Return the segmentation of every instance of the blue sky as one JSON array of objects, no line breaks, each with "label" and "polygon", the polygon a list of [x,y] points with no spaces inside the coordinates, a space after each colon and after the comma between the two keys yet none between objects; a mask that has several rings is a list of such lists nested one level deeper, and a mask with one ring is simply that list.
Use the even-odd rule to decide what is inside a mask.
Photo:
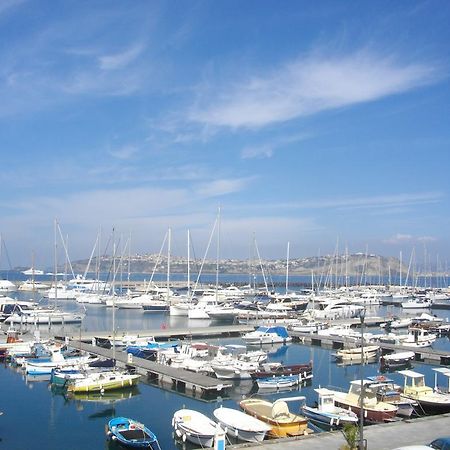
[{"label": "blue sky", "polygon": [[221,256],[247,258],[253,233],[263,258],[283,257],[289,240],[292,257],[332,253],[339,239],[339,248],[398,256],[399,251],[435,254],[444,262],[450,255],[449,229],[450,105],[450,3],[446,1],[233,1],[49,1],[3,0],[0,5],[0,144],[2,160],[0,206],[0,228],[13,265],[28,264],[34,250],[37,265],[51,264],[54,217],[68,236],[71,258],[88,257],[100,226],[106,236],[114,226],[118,234],[132,234],[132,249],[137,252],[157,252],[167,228],[173,228],[173,252],[185,255],[187,228],[191,231],[198,256],[203,253],[219,204],[221,208]]}]

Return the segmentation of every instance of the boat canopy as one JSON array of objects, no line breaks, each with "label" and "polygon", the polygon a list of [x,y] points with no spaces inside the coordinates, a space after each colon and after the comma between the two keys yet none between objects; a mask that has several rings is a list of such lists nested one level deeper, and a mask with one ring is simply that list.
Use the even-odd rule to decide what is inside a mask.
[{"label": "boat canopy", "polygon": [[423,374],[410,370],[404,370],[402,371],[398,371],[398,372],[406,377],[415,378],[423,378],[424,376]]},{"label": "boat canopy", "polygon": [[263,333],[275,333],[279,336],[285,338],[289,337],[288,333],[285,327],[281,326],[274,326],[270,327],[266,326],[261,326],[255,331]]}]

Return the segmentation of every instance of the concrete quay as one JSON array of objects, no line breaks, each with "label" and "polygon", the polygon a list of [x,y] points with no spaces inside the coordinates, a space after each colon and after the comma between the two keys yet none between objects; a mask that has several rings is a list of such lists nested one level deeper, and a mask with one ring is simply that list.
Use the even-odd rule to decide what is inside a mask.
[{"label": "concrete quay", "polygon": [[[426,417],[368,426],[364,427],[364,438],[367,442],[367,449],[372,450],[391,450],[401,446],[414,445],[426,445],[438,437],[450,436],[450,414]],[[277,439],[269,440],[258,443],[248,443],[233,445],[227,445],[226,449],[269,450],[337,450],[347,443],[341,431],[334,431],[332,432],[324,432],[295,438]]]}]

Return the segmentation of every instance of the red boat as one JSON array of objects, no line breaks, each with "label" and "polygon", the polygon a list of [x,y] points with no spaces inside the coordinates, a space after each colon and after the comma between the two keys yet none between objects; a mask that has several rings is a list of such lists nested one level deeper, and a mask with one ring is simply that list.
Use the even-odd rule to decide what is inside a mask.
[{"label": "red boat", "polygon": [[[364,421],[370,423],[377,423],[391,421],[397,413],[398,407],[394,405],[380,401],[377,397],[377,393],[368,389],[364,389],[363,394],[363,407]],[[360,415],[361,397],[361,380],[351,381],[348,393],[334,391],[334,399],[336,405],[346,409],[350,409],[359,416]],[[363,380],[364,385],[369,384],[374,382],[368,380]]]}]

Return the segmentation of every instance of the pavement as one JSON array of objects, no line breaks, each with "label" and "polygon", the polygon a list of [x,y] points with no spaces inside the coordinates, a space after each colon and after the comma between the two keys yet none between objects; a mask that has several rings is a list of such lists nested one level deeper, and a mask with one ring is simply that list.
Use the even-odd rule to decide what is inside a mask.
[{"label": "pavement", "polygon": [[[367,441],[367,449],[372,450],[391,450],[401,446],[414,445],[425,445],[439,437],[450,436],[450,413],[437,416],[430,416],[426,417],[376,425],[366,426],[364,429],[364,437]],[[318,449],[331,450],[338,449],[346,444],[343,434],[339,430],[334,432],[325,432],[297,438],[292,438],[272,440],[268,440],[258,444],[253,443],[249,443],[234,445],[227,445],[227,449],[283,450],[312,450]]]}]

